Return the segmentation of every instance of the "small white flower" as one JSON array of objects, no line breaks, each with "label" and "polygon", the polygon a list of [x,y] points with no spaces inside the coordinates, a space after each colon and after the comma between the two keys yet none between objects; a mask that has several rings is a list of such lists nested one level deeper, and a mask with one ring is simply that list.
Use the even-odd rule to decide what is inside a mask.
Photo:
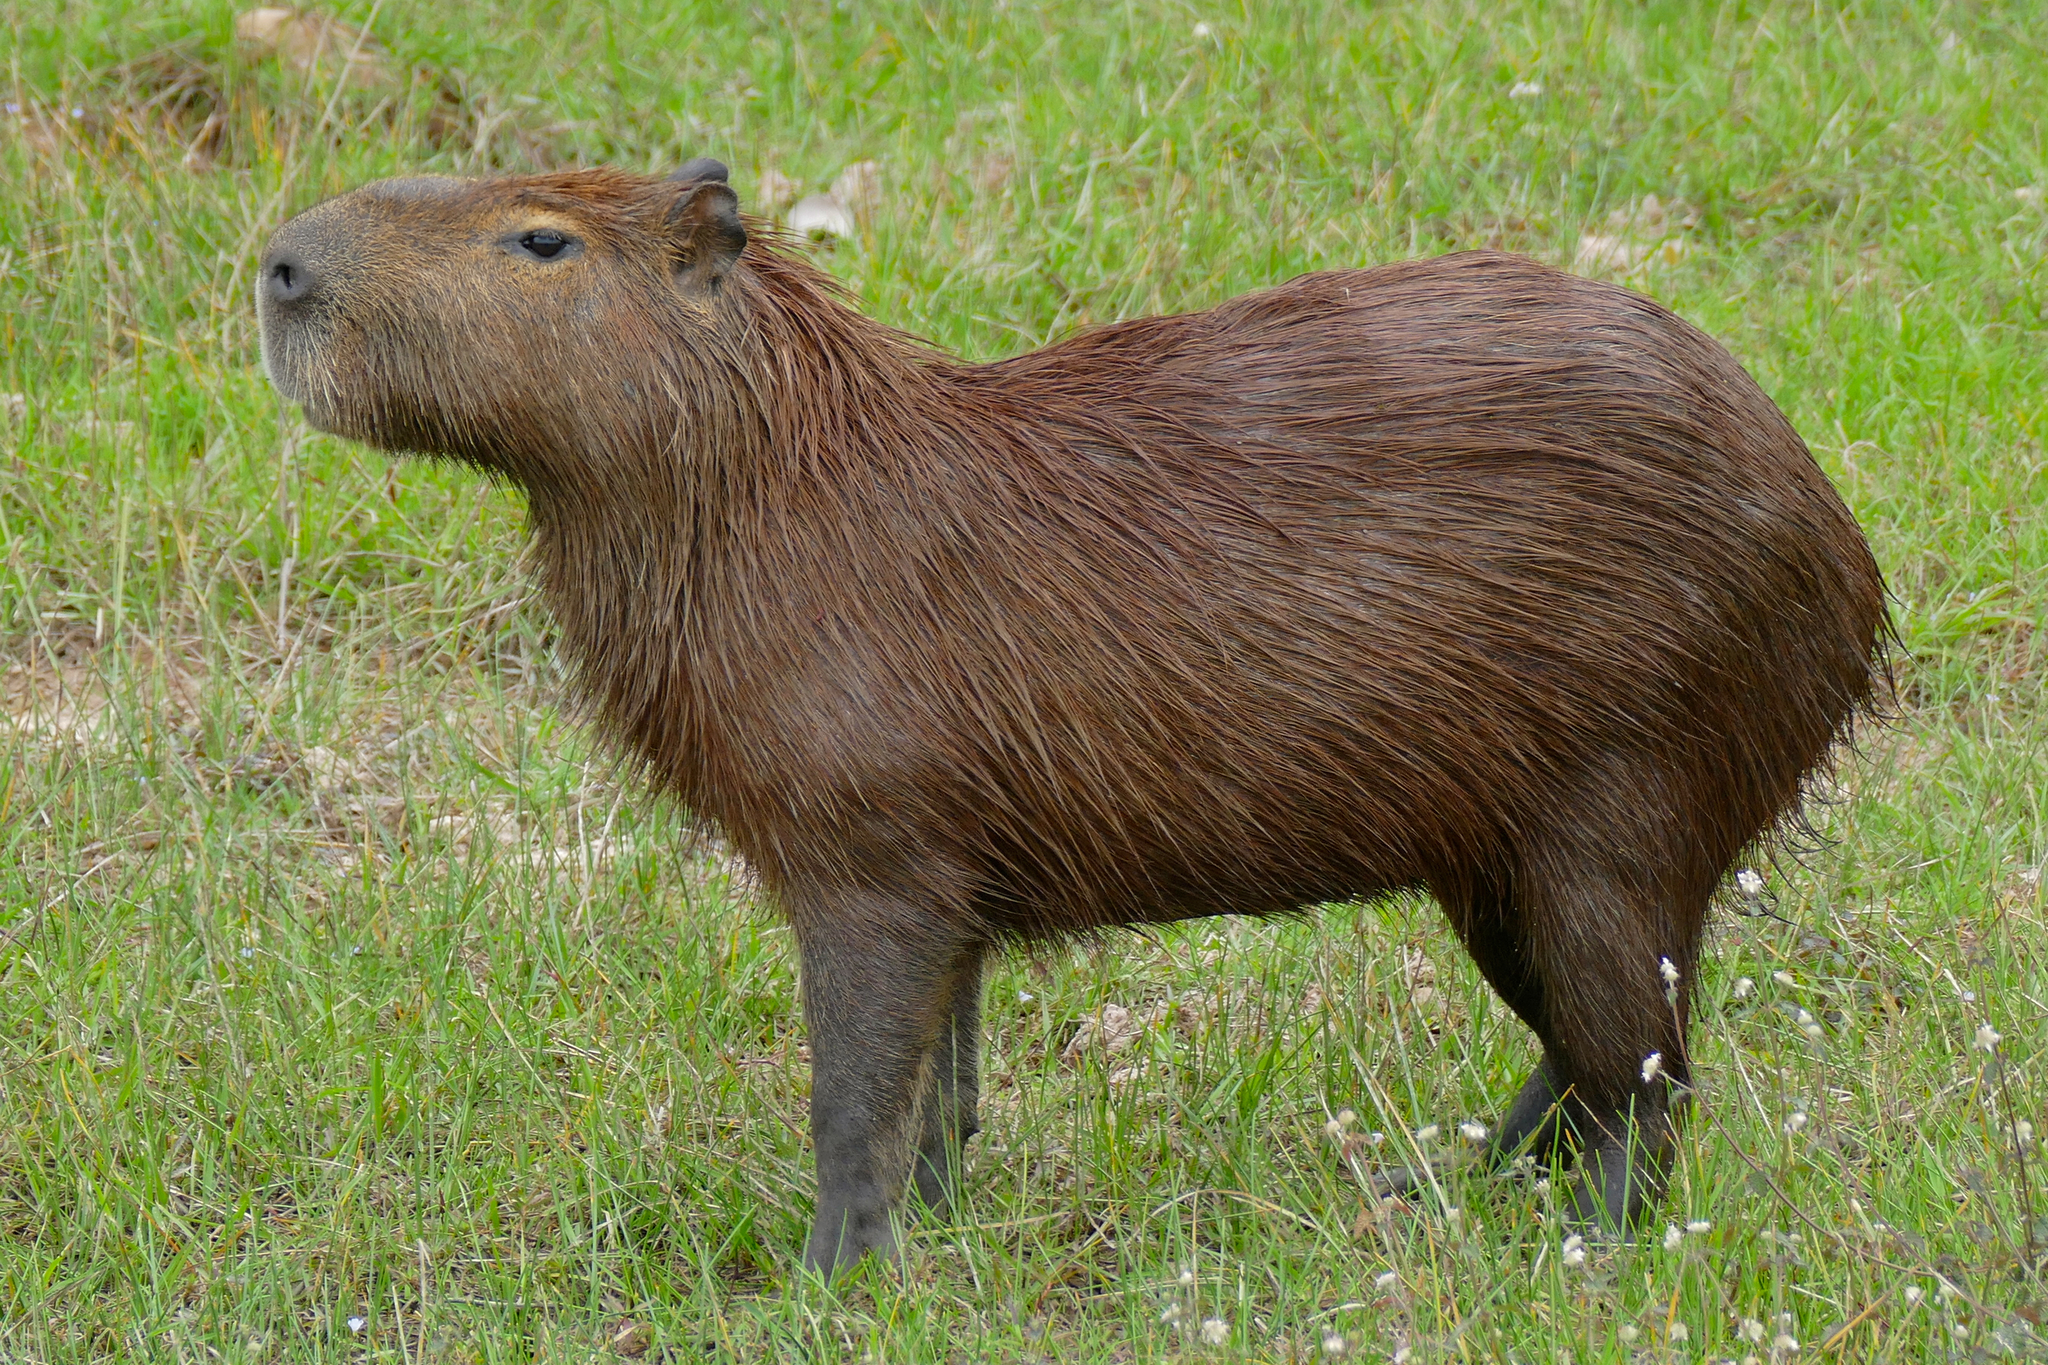
[{"label": "small white flower", "polygon": [[1378,1275],[1375,1280],[1375,1288],[1383,1291],[1393,1287],[1396,1283],[1398,1278],[1395,1271],[1387,1270]]},{"label": "small white flower", "polygon": [[1824,1030],[1815,1018],[1806,1010],[1802,1008],[1797,1011],[1797,1022],[1802,1032],[1811,1039],[1818,1041],[1823,1037]]},{"label": "small white flower", "polygon": [[1472,1120],[1468,1120],[1459,1123],[1459,1132],[1466,1141],[1476,1144],[1484,1142],[1488,1135],[1488,1130],[1485,1124]]},{"label": "small white flower", "polygon": [[1674,986],[1681,980],[1678,970],[1668,957],[1661,957],[1659,970],[1660,976],[1667,986]]},{"label": "small white flower", "polygon": [[1412,1348],[1404,1345],[1394,1352],[1390,1359],[1391,1365],[1408,1365],[1413,1355]]},{"label": "small white flower", "polygon": [[1784,1128],[1787,1133],[1795,1133],[1802,1129],[1809,1122],[1809,1117],[1805,1111],[1796,1109],[1789,1114],[1784,1122]]},{"label": "small white flower", "polygon": [[1196,1272],[1192,1266],[1183,1266],[1176,1280],[1183,1287],[1192,1287],[1196,1282]]},{"label": "small white flower", "polygon": [[1445,1216],[1447,1224],[1455,1228],[1461,1224],[1463,1219],[1462,1209],[1453,1207],[1446,1210]]},{"label": "small white flower", "polygon": [[1435,1141],[1441,1131],[1438,1124],[1428,1124],[1417,1130],[1416,1135],[1417,1142],[1426,1144]]},{"label": "small white flower", "polygon": [[1199,40],[1210,38],[1213,33],[1213,28],[1206,22],[1199,22],[1194,25],[1192,32],[1193,37]]},{"label": "small white flower", "polygon": [[1686,1223],[1685,1228],[1687,1233],[1696,1235],[1705,1233],[1711,1230],[1713,1224],[1707,1220],[1693,1220]]},{"label": "small white flower", "polygon": [[1680,1228],[1674,1225],[1667,1225],[1663,1238],[1663,1247],[1667,1252],[1677,1250],[1683,1242],[1684,1233]]},{"label": "small white flower", "polygon": [[1675,1321],[1670,1324],[1667,1335],[1669,1341],[1674,1344],[1686,1342],[1689,1338],[1689,1327],[1682,1321]]},{"label": "small white flower", "polygon": [[1945,1279],[1938,1279],[1938,1294],[1944,1301],[1951,1301],[1960,1296],[1960,1290],[1951,1282]]},{"label": "small white flower", "polygon": [[255,950],[251,947],[243,947],[240,951],[240,956],[245,960],[252,959],[255,955]]},{"label": "small white flower", "polygon": [[1348,1349],[1348,1344],[1343,1336],[1334,1329],[1325,1329],[1321,1341],[1321,1349],[1325,1355],[1333,1358],[1344,1356]]},{"label": "small white flower", "polygon": [[1344,1136],[1344,1126],[1337,1120],[1332,1118],[1323,1125],[1325,1134],[1331,1141],[1341,1141]]},{"label": "small white flower", "polygon": [[1180,1326],[1185,1319],[1186,1311],[1181,1303],[1175,1301],[1167,1304],[1161,1313],[1161,1320],[1165,1325],[1176,1327]]},{"label": "small white flower", "polygon": [[1618,1330],[1618,1337],[1625,1344],[1634,1344],[1640,1336],[1640,1330],[1633,1324],[1623,1324]]},{"label": "small white flower", "polygon": [[1774,1350],[1785,1353],[1796,1352],[1799,1348],[1799,1343],[1795,1337],[1788,1333],[1781,1333],[1773,1339],[1772,1345]]},{"label": "small white flower", "polygon": [[1020,990],[1018,993],[1018,999],[1020,1003],[1031,1003],[1035,998],[1034,994],[1026,990]]},{"label": "small white flower", "polygon": [[1761,894],[1765,885],[1764,878],[1753,869],[1745,868],[1738,871],[1735,879],[1739,893],[1748,898],[1755,898]]},{"label": "small white flower", "polygon": [[1218,1317],[1212,1317],[1203,1321],[1200,1331],[1203,1340],[1210,1345],[1223,1345],[1229,1339],[1230,1329],[1226,1320]]},{"label": "small white flower", "polygon": [[1739,1333],[1744,1341],[1762,1341],[1764,1337],[1764,1325],[1753,1318],[1744,1318],[1735,1330]]},{"label": "small white flower", "polygon": [[1374,1130],[1368,1134],[1366,1140],[1369,1145],[1375,1147],[1382,1145],[1386,1139],[1384,1132]]},{"label": "small white flower", "polygon": [[1958,1322],[1951,1324],[1950,1330],[1957,1339],[1967,1339],[1970,1330],[1966,1324]]},{"label": "small white flower", "polygon": [[1561,1247],[1561,1257],[1565,1264],[1571,1266],[1581,1266],[1587,1261],[1587,1252],[1581,1236],[1577,1234],[1570,1234],[1564,1240]]},{"label": "small white flower", "polygon": [[1509,98],[1518,100],[1539,98],[1544,92],[1544,88],[1538,81],[1517,81],[1510,89]]},{"label": "small white flower", "polygon": [[2029,1121],[2019,1120],[2014,1125],[2014,1134],[2017,1147],[2024,1152],[2033,1146],[2034,1132],[2033,1126]]},{"label": "small white flower", "polygon": [[348,1318],[345,1323],[352,1334],[360,1334],[367,1325],[367,1320],[359,1314]]},{"label": "small white flower", "polygon": [[1746,975],[1737,979],[1734,985],[1733,992],[1734,996],[1739,999],[1746,999],[1752,994],[1755,988],[1754,980]]},{"label": "small white flower", "polygon": [[1907,1287],[1904,1293],[1904,1299],[1909,1306],[1916,1306],[1924,1299],[1925,1293],[1924,1289],[1916,1285]]},{"label": "small white flower", "polygon": [[1540,1197],[1548,1194],[1551,1188],[1551,1180],[1547,1177],[1543,1177],[1534,1182],[1533,1191]]},{"label": "small white flower", "polygon": [[1773,981],[1783,987],[1791,988],[1797,985],[1796,979],[1790,971],[1780,970],[1772,974]]},{"label": "small white flower", "polygon": [[1346,1108],[1339,1111],[1336,1116],[1336,1122],[1346,1130],[1357,1122],[1357,1115],[1352,1109]]},{"label": "small white flower", "polygon": [[1990,1052],[1995,1051],[2003,1036],[1988,1023],[1982,1023],[1977,1028],[1975,1034],[1975,1045],[1978,1049]]},{"label": "small white flower", "polygon": [[1645,1084],[1653,1082],[1662,1070],[1662,1056],[1660,1052],[1653,1052],[1644,1058],[1641,1067],[1641,1076]]}]

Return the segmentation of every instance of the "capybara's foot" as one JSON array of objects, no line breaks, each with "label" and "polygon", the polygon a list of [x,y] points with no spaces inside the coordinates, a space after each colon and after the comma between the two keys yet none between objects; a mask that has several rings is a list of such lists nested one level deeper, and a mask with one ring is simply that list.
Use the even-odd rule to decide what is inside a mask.
[{"label": "capybara's foot", "polygon": [[1647,1141],[1638,1133],[1632,1143],[1609,1137],[1587,1150],[1581,1158],[1578,1175],[1569,1185],[1569,1216],[1585,1230],[1595,1230],[1606,1240],[1625,1242],[1642,1227],[1667,1186],[1670,1140]]},{"label": "capybara's foot", "polygon": [[893,1219],[887,1211],[863,1213],[848,1209],[821,1209],[805,1248],[803,1266],[830,1281],[872,1252],[880,1261],[897,1257],[900,1245]]}]

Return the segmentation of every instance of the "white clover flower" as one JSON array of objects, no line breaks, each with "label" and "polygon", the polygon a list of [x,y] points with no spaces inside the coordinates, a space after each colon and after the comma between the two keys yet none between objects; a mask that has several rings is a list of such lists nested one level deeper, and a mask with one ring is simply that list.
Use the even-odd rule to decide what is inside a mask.
[{"label": "white clover flower", "polygon": [[1203,1340],[1210,1345],[1223,1345],[1229,1338],[1230,1330],[1228,1322],[1220,1317],[1212,1317],[1202,1321],[1200,1332]]},{"label": "white clover flower", "polygon": [[1343,1126],[1337,1119],[1333,1118],[1325,1122],[1323,1129],[1327,1137],[1333,1141],[1342,1141],[1345,1131]]},{"label": "white clover flower", "polygon": [[360,1334],[367,1325],[367,1319],[359,1315],[351,1315],[345,1322],[351,1334]]},{"label": "white clover flower", "polygon": [[1182,1287],[1192,1287],[1196,1282],[1197,1278],[1195,1269],[1191,1266],[1183,1266],[1178,1274],[1177,1281]]},{"label": "white clover flower", "polygon": [[1424,1126],[1416,1131],[1416,1140],[1421,1143],[1429,1143],[1435,1141],[1441,1131],[1439,1125],[1433,1123]]},{"label": "white clover flower", "polygon": [[1733,992],[1735,998],[1746,999],[1752,994],[1755,988],[1755,983],[1752,978],[1744,976],[1738,978],[1734,985]]},{"label": "white clover flower", "polygon": [[1577,1234],[1570,1234],[1564,1240],[1561,1247],[1561,1257],[1565,1264],[1571,1266],[1581,1266],[1587,1261],[1587,1252],[1581,1236]]},{"label": "white clover flower", "polygon": [[2002,1040],[2002,1035],[1987,1022],[1979,1025],[1975,1033],[1975,1046],[1982,1051],[1993,1052]]},{"label": "white clover flower", "polygon": [[1618,1330],[1618,1337],[1625,1344],[1632,1344],[1637,1341],[1640,1335],[1639,1329],[1633,1324],[1623,1324]]},{"label": "white clover flower", "polygon": [[1533,1187],[1535,1193],[1539,1196],[1547,1195],[1551,1188],[1551,1181],[1547,1176],[1537,1179]]},{"label": "white clover flower", "polygon": [[1019,990],[1017,998],[1020,1003],[1031,1003],[1035,998],[1032,992],[1025,990]]},{"label": "white clover flower", "polygon": [[1675,986],[1680,980],[1679,971],[1668,957],[1661,957],[1659,969],[1661,978],[1667,986]]},{"label": "white clover flower", "polygon": [[1773,1339],[1772,1345],[1774,1350],[1784,1353],[1793,1353],[1799,1349],[1799,1343],[1795,1337],[1788,1333],[1781,1333]]},{"label": "white clover flower", "polygon": [[1761,894],[1765,885],[1765,879],[1753,869],[1745,868],[1738,871],[1735,879],[1738,890],[1743,896],[1753,899]]},{"label": "white clover flower", "polygon": [[1198,22],[1193,26],[1192,36],[1198,40],[1210,38],[1213,33],[1212,27],[1206,22]]},{"label": "white clover flower", "polygon": [[1805,1111],[1796,1109],[1789,1114],[1784,1122],[1784,1128],[1787,1134],[1799,1132],[1809,1121],[1809,1116]]},{"label": "white clover flower", "polygon": [[1924,1299],[1925,1293],[1924,1289],[1916,1285],[1907,1287],[1904,1292],[1905,1302],[1910,1306],[1917,1306]]},{"label": "white clover flower", "polygon": [[1537,81],[1517,81],[1509,90],[1510,99],[1522,100],[1538,98],[1544,93],[1544,87]]},{"label": "white clover flower", "polygon": [[1684,1343],[1689,1339],[1689,1328],[1684,1321],[1675,1321],[1670,1324],[1667,1335],[1668,1340],[1673,1344]]},{"label": "white clover flower", "polygon": [[1397,1273],[1392,1270],[1386,1270],[1375,1278],[1375,1287],[1380,1290],[1385,1290],[1394,1286],[1397,1281]]},{"label": "white clover flower", "polygon": [[1161,1322],[1169,1326],[1178,1327],[1184,1322],[1186,1310],[1181,1303],[1175,1301],[1167,1304],[1161,1312]]},{"label": "white clover flower", "polygon": [[1643,1059],[1641,1066],[1642,1081],[1646,1084],[1653,1082],[1662,1070],[1662,1058],[1661,1051],[1651,1053]]},{"label": "white clover flower", "polygon": [[1404,1345],[1394,1352],[1390,1359],[1391,1365],[1408,1365],[1413,1355],[1412,1348]]},{"label": "white clover flower", "polygon": [[1772,973],[1772,980],[1780,986],[1789,988],[1796,987],[1797,981],[1793,974],[1784,970],[1779,970]]},{"label": "white clover flower", "polygon": [[1680,1228],[1674,1225],[1667,1225],[1662,1241],[1664,1249],[1668,1252],[1677,1250],[1683,1242],[1684,1233]]},{"label": "white clover flower", "polygon": [[1815,1018],[1806,1010],[1802,1008],[1797,1011],[1797,1022],[1802,1032],[1811,1039],[1818,1041],[1823,1037],[1824,1030]]},{"label": "white clover flower", "polygon": [[1459,1132],[1466,1141],[1476,1144],[1484,1142],[1488,1135],[1488,1130],[1485,1124],[1472,1120],[1467,1120],[1459,1123]]},{"label": "white clover flower", "polygon": [[1713,1224],[1708,1220],[1691,1220],[1685,1224],[1685,1231],[1690,1234],[1702,1234],[1711,1230]]},{"label": "white clover flower", "polygon": [[1386,1134],[1376,1128],[1365,1135],[1366,1146],[1376,1147],[1387,1140]]},{"label": "white clover flower", "polygon": [[2014,1134],[2017,1147],[2023,1152],[2033,1147],[2034,1131],[2033,1126],[2029,1121],[2019,1120],[2014,1125]]},{"label": "white clover flower", "polygon": [[1343,1128],[1348,1129],[1356,1123],[1357,1117],[1356,1112],[1348,1107],[1339,1111],[1334,1120]]},{"label": "white clover flower", "polygon": [[1757,1319],[1744,1317],[1739,1324],[1738,1331],[1740,1336],[1753,1343],[1761,1343],[1767,1331],[1764,1323]]},{"label": "white clover flower", "polygon": [[1345,1338],[1334,1329],[1325,1329],[1321,1341],[1321,1348],[1324,1355],[1334,1358],[1342,1357],[1347,1353],[1348,1345]]},{"label": "white clover flower", "polygon": [[1967,1339],[1969,1332],[1968,1325],[1958,1322],[1951,1324],[1950,1330],[1958,1340]]}]

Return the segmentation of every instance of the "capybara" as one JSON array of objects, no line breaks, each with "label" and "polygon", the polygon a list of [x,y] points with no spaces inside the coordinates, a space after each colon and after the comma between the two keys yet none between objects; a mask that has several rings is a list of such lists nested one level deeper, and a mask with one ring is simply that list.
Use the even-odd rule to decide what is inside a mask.
[{"label": "capybara", "polygon": [[893,1246],[908,1182],[930,1208],[951,1196],[960,1142],[976,1131],[980,979],[990,951],[1014,942],[1218,914],[1273,915],[1412,887],[1432,894],[1493,988],[1542,1041],[1542,1059],[1492,1138],[1491,1154],[1577,1152],[1579,1216],[1625,1230],[1662,1189],[1687,1070],[1686,1019],[1709,902],[1736,859],[1787,819],[1881,679],[1889,629],[1882,579],[1855,521],[1783,415],[1723,347],[1643,296],[1485,251],[1311,275],[1195,313],[1111,324],[1001,363],[964,364],[853,312],[833,283],[741,214],[722,165],[702,160],[663,180],[599,169],[485,180],[416,177],[367,185],[295,217],[267,245],[258,290],[267,370],[314,426],[386,449],[465,460],[526,490],[541,586],[601,727],[748,860],[795,930],[814,1071],[810,1118],[821,1189],[805,1262],[823,1270]]}]

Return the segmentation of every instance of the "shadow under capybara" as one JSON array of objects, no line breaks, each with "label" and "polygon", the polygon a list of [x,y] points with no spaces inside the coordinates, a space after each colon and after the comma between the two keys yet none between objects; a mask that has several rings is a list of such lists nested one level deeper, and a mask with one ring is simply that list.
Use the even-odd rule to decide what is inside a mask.
[{"label": "shadow under capybara", "polygon": [[1433,894],[1489,982],[1542,1042],[1543,1058],[1493,1136],[1490,1153],[1577,1151],[1579,1213],[1621,1230],[1662,1190],[1686,1068],[1686,1011],[1710,900],[1735,860],[1788,816],[1878,684],[1889,629],[1881,577],[1855,521],[1780,411],[1723,348],[1649,299],[1503,254],[1474,253],[1309,276],[1196,313],[1118,323],[998,364],[963,364],[853,312],[830,281],[741,216],[723,166],[702,160],[663,180],[601,169],[479,181],[419,177],[367,185],[292,219],[266,248],[258,289],[267,370],[313,425],[387,449],[466,460],[526,490],[542,588],[603,729],[753,865],[794,928],[815,1074],[810,1114],[821,1188],[805,1262],[824,1270],[894,1246],[907,1183],[939,1207],[976,1121],[980,976],[1001,944],[1224,913],[1268,915],[1413,887]]}]

